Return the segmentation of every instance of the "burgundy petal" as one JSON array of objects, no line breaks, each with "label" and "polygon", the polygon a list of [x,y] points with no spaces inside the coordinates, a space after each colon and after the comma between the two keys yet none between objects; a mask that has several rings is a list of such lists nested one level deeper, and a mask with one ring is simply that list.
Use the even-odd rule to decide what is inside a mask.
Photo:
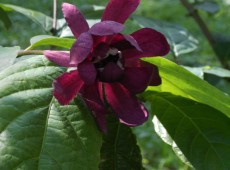
[{"label": "burgundy petal", "polygon": [[121,84],[117,83],[110,84],[108,83],[104,83],[104,86],[106,98],[111,107],[119,118],[121,122],[130,126],[134,126],[139,125],[143,123],[147,120],[148,116],[148,113],[143,104],[141,104],[135,96],[123,86]]},{"label": "burgundy petal", "polygon": [[63,13],[66,20],[72,32],[77,39],[81,33],[86,32],[89,30],[89,27],[87,22],[84,17],[80,12],[74,5],[66,3],[63,3],[62,8]]},{"label": "burgundy petal", "polygon": [[120,50],[121,51],[129,49],[135,49],[141,52],[142,52],[142,51],[137,42],[132,36],[128,35],[117,34],[115,35],[114,35],[111,42],[110,43],[112,46]]},{"label": "burgundy petal", "polygon": [[61,66],[65,67],[69,67],[70,65],[69,66],[70,58],[70,54],[67,52],[61,51],[57,51],[45,50],[44,53],[45,56],[51,61]]},{"label": "burgundy petal", "polygon": [[111,40],[110,38],[110,45],[115,48],[116,48],[120,51],[121,51],[132,48],[134,47],[130,44],[131,43],[127,41],[122,34],[117,34],[113,36]]},{"label": "burgundy petal", "polygon": [[91,51],[93,45],[93,41],[92,36],[88,33],[82,33],[77,40],[73,45],[70,51],[70,64],[72,65],[76,65],[80,63],[87,58],[88,55]]},{"label": "burgundy petal", "polygon": [[169,52],[170,48],[170,47],[164,35],[157,31],[149,28],[143,28],[131,34],[132,37],[136,40],[140,47],[143,51],[143,53],[137,52],[140,56],[138,57],[142,57],[159,56],[163,56],[167,54]]},{"label": "burgundy petal", "polygon": [[90,86],[84,86],[84,88],[80,92],[85,102],[89,108],[92,112],[98,125],[102,132],[106,133],[107,132],[106,121],[105,116],[107,112],[101,99],[100,92],[99,88],[102,88],[101,83],[96,83]]},{"label": "burgundy petal", "polygon": [[119,22],[109,21],[102,21],[104,22],[100,22],[95,24],[90,28],[89,33],[93,34],[94,35],[98,35],[102,36],[116,34],[116,33],[120,33],[124,28],[123,24],[117,23]]},{"label": "burgundy petal", "polygon": [[125,69],[123,78],[121,82],[125,87],[133,93],[140,93],[144,91],[146,89],[150,82],[152,77],[152,74],[154,74],[153,69],[152,67],[130,67]]},{"label": "burgundy petal", "polygon": [[131,45],[135,47],[138,51],[142,52],[142,50],[135,39],[130,35],[124,35],[124,38],[128,41],[129,41]]},{"label": "burgundy petal", "polygon": [[[138,59],[129,58],[127,59],[126,57],[125,64],[125,70],[129,69],[130,68],[143,68],[146,72],[146,74],[148,74],[150,81],[149,79],[149,84],[147,85],[152,86],[156,86],[160,85],[162,81],[160,76],[159,73],[158,68],[154,65],[143,61]],[[131,77],[127,77],[129,75],[125,75],[126,74],[128,73],[124,73],[124,74],[124,78],[126,76],[126,80],[127,79],[126,81],[125,78],[124,79],[124,83],[129,80],[132,76]],[[128,89],[127,83],[125,86],[127,86]]]},{"label": "burgundy petal", "polygon": [[118,22],[123,24],[128,18],[136,9],[140,2],[140,0],[110,0],[110,1],[106,7],[106,8],[104,12],[102,17],[102,21],[109,20]]},{"label": "burgundy petal", "polygon": [[54,92],[53,93],[55,97],[62,105],[66,105],[75,97],[82,87],[84,83],[83,82],[79,76],[77,71],[75,69],[74,71],[68,72],[65,73],[56,79],[53,83],[54,88]]},{"label": "burgundy petal", "polygon": [[162,80],[159,74],[158,68],[154,65],[152,65],[153,69],[153,73],[151,78],[150,81],[149,86],[157,86],[161,84],[162,82]]},{"label": "burgundy petal", "polygon": [[95,66],[94,67],[93,63],[89,62],[85,61],[87,62],[83,62],[79,64],[78,65],[78,69],[79,75],[86,85],[90,85],[94,83],[96,79],[97,72]]},{"label": "burgundy petal", "polygon": [[101,43],[105,43],[107,38],[107,36],[97,36],[96,35],[92,36],[93,38],[93,47],[95,48],[96,47]]},{"label": "burgundy petal", "polygon": [[116,64],[111,62],[107,64],[104,68],[100,75],[100,80],[104,82],[115,82],[120,80],[121,78],[122,80],[123,70]]}]

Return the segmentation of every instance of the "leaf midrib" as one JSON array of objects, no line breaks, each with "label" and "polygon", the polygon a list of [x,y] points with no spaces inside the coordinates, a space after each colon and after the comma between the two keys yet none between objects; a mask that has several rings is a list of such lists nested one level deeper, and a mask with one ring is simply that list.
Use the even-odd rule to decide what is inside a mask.
[{"label": "leaf midrib", "polygon": [[[52,97],[52,98],[48,106],[49,106],[47,115],[46,120],[44,131],[44,133],[42,142],[40,152],[38,156],[39,157],[38,162],[38,170],[40,169],[40,163],[41,157],[45,143],[46,135],[48,127],[48,122],[50,114],[51,109],[54,99],[54,97]],[[58,166],[61,167],[58,163],[57,161]]]}]

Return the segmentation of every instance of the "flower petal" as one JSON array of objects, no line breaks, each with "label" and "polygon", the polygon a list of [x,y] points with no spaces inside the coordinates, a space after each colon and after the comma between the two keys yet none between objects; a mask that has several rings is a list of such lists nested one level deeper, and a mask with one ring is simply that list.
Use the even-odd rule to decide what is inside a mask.
[{"label": "flower petal", "polygon": [[103,82],[114,82],[118,81],[122,78],[123,74],[123,70],[116,64],[111,62],[107,64],[104,68],[100,75],[100,80]]},{"label": "flower petal", "polygon": [[148,113],[146,109],[143,104],[142,105],[135,96],[123,86],[121,84],[117,83],[110,84],[108,83],[104,83],[104,86],[106,98],[111,107],[119,118],[121,122],[130,126],[134,126],[139,125],[143,123],[147,120],[148,116]]},{"label": "flower petal", "polygon": [[90,85],[94,83],[96,79],[97,72],[95,66],[94,67],[93,63],[89,62],[85,61],[87,62],[83,62],[79,64],[78,65],[78,69],[79,75],[86,85]]},{"label": "flower petal", "polygon": [[135,49],[141,52],[142,52],[142,51],[137,42],[132,36],[128,35],[127,35],[118,34],[114,35],[110,44],[114,47],[120,50],[121,51],[129,49]]},{"label": "flower petal", "polygon": [[102,36],[116,34],[116,33],[120,33],[124,28],[123,24],[117,23],[119,22],[109,21],[102,21],[104,22],[100,22],[95,24],[90,28],[89,33],[93,34],[94,35],[98,35]]},{"label": "flower petal", "polygon": [[103,103],[101,99],[99,88],[102,88],[101,83],[96,83],[90,86],[84,86],[84,88],[80,92],[86,104],[92,112],[95,119],[96,120],[99,127],[101,131],[105,133],[107,132],[106,121],[105,114],[106,116],[107,111],[105,108]]},{"label": "flower petal", "polygon": [[149,86],[157,86],[161,84],[162,82],[162,80],[159,74],[158,68],[154,65],[152,65],[153,69],[153,73],[149,83]]},{"label": "flower petal", "polygon": [[137,42],[143,52],[141,52],[135,49],[128,49],[123,51],[123,53],[122,53],[124,58],[139,58],[144,57],[159,56],[163,56],[167,54],[169,52],[170,48],[170,47],[166,39],[162,33],[161,35],[161,33],[149,28],[144,28],[137,31],[130,35],[137,41]]},{"label": "flower petal", "polygon": [[68,72],[65,73],[56,79],[53,83],[54,91],[53,93],[55,97],[59,102],[60,104],[65,105],[69,104],[70,101],[75,97],[82,87],[84,83],[83,82],[80,77],[77,71],[75,69],[74,71]]},{"label": "flower petal", "polygon": [[71,4],[67,3],[63,3],[62,8],[63,13],[66,20],[72,32],[77,39],[81,33],[86,32],[89,30],[89,27],[87,22],[84,17],[81,13],[77,8],[77,7]]},{"label": "flower petal", "polygon": [[45,50],[44,53],[45,57],[51,61],[59,65],[64,67],[68,67],[70,66],[69,61],[70,63],[70,54],[67,52],[61,51],[57,51]]},{"label": "flower petal", "polygon": [[73,45],[70,51],[70,64],[72,65],[76,65],[80,63],[87,58],[88,55],[91,51],[93,44],[93,40],[92,36],[88,33],[82,33],[77,40]]},{"label": "flower petal", "polygon": [[109,20],[118,22],[123,24],[128,18],[136,9],[140,2],[140,0],[110,0],[110,1],[107,5],[102,17],[102,21]]},{"label": "flower petal", "polygon": [[143,92],[147,87],[149,84],[150,83],[153,72],[153,68],[151,67],[128,67],[130,68],[125,68],[124,74],[123,78],[121,82],[125,87],[133,93],[135,93],[135,94]]},{"label": "flower petal", "polygon": [[[162,81],[160,76],[159,73],[157,66],[154,65],[143,61],[138,59],[129,58],[127,59],[126,57],[125,64],[125,70],[129,69],[130,68],[142,68],[144,69],[146,73],[145,74],[149,76],[149,86],[156,86],[160,85]],[[127,73],[124,73],[124,80],[121,82],[126,84],[124,84],[128,89],[131,88],[132,90],[132,87],[130,86],[135,86],[131,84],[127,84],[127,81],[133,78],[131,77],[135,75],[128,75],[130,76],[129,78]],[[133,81],[135,80],[131,80],[129,81]],[[127,80],[125,80],[126,78]]]},{"label": "flower petal", "polygon": [[131,45],[135,47],[138,51],[142,52],[142,50],[135,39],[130,35],[124,35],[124,38],[128,41],[129,41]]},{"label": "flower petal", "polygon": [[137,52],[141,55],[138,57],[142,57],[159,56],[163,56],[167,54],[169,52],[170,48],[170,47],[164,35],[157,31],[149,28],[143,28],[131,34],[131,35],[137,42],[140,47],[143,51],[143,53]]}]

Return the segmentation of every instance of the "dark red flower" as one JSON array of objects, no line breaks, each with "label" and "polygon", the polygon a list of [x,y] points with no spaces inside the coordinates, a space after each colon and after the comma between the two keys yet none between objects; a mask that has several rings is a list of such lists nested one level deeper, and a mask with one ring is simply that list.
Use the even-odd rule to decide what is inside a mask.
[{"label": "dark red flower", "polygon": [[169,51],[169,46],[164,36],[155,30],[148,28],[141,29],[129,35],[124,35],[120,33],[124,28],[123,24],[133,11],[136,9],[141,0],[110,0],[103,14],[101,22],[97,23],[90,28],[85,19],[78,9],[73,5],[66,3],[63,4],[62,9],[67,23],[74,35],[77,39],[71,48],[70,53],[57,51],[45,51],[45,56],[50,60],[64,67],[75,67],[76,69],[65,73],[56,79],[53,84],[54,88],[54,96],[61,104],[65,105],[69,103],[77,94],[81,95],[88,106],[92,111],[97,122],[102,131],[106,131],[105,120],[105,115],[107,111],[105,107],[106,102],[122,123],[132,126],[140,125],[148,119],[148,113],[144,105],[134,96],[144,91],[149,86],[155,86],[161,84],[161,79],[159,75],[157,67],[154,66],[140,60],[141,57],[162,56],[166,55]]}]

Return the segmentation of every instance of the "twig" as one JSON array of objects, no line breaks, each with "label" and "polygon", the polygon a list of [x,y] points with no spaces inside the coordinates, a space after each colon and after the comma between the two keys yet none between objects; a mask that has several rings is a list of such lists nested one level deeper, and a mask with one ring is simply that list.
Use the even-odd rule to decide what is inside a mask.
[{"label": "twig", "polygon": [[216,46],[217,42],[214,39],[206,24],[205,23],[198,13],[197,10],[195,10],[192,4],[191,4],[186,0],[180,0],[183,6],[188,10],[190,15],[193,17],[196,22],[207,39],[210,45],[218,59],[223,68],[229,69],[229,65],[223,60],[222,61],[222,57],[216,50]]},{"label": "twig", "polygon": [[52,27],[51,32],[53,35],[56,35],[57,31],[57,0],[53,0],[53,23]]},{"label": "twig", "polygon": [[21,50],[23,51],[19,51],[17,57],[20,57],[26,55],[43,55],[43,52],[45,51],[41,50]]},{"label": "twig", "polygon": [[190,3],[186,0],[180,0],[183,5],[189,12],[189,13],[194,19],[197,23],[203,33],[207,39],[209,43],[215,52],[214,47],[215,42],[213,38],[213,37],[205,23],[202,19],[198,13]]}]

